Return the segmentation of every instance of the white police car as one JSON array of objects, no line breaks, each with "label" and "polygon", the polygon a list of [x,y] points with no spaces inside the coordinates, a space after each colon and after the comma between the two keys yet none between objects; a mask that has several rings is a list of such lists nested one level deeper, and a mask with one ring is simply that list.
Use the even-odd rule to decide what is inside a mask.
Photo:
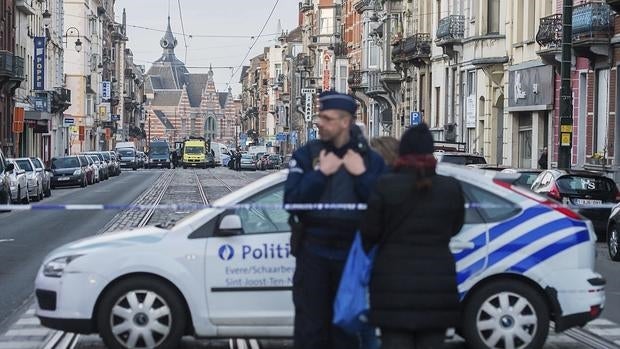
[{"label": "white police car", "polygon": [[[71,243],[52,252],[45,260],[36,280],[37,315],[46,326],[67,331],[85,333],[98,332],[109,348],[132,348],[137,347],[174,348],[184,333],[200,337],[288,337],[292,335],[294,313],[290,294],[295,261],[289,251],[288,213],[281,209],[268,208],[282,202],[286,170],[265,177],[217,201],[218,206],[245,203],[266,205],[265,208],[206,209],[189,216],[168,230],[154,227],[90,238]],[[548,321],[554,321],[558,330],[585,324],[599,315],[605,303],[604,279],[593,271],[596,239],[591,223],[570,211],[499,180],[500,174],[442,164],[438,168],[439,173],[456,177],[461,181],[469,204],[464,228],[452,241],[463,308],[463,326],[459,329],[473,348],[539,348],[548,335]]]}]

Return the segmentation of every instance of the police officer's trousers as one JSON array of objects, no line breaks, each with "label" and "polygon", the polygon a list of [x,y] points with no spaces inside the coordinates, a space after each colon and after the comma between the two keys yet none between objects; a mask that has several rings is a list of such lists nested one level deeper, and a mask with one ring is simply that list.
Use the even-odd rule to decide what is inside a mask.
[{"label": "police officer's trousers", "polygon": [[296,269],[293,282],[293,298],[295,310],[294,349],[359,349],[359,341],[357,337],[351,336],[336,326],[332,325],[334,299],[338,288],[345,261],[327,259],[313,254],[302,248],[296,259]]}]

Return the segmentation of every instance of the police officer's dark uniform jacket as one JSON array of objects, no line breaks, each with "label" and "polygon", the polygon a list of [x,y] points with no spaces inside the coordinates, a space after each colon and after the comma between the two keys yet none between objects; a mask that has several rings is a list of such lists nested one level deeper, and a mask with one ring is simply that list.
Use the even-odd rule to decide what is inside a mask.
[{"label": "police officer's dark uniform jacket", "polygon": [[[300,247],[296,254],[297,259],[293,295],[296,313],[295,324],[295,348],[355,348],[358,340],[349,336],[331,324],[333,303],[346,257],[363,215],[363,211],[321,210],[301,211],[292,212],[301,223],[303,232]],[[289,173],[285,186],[285,203],[365,203],[368,199],[375,181],[385,170],[385,161],[365,144],[360,144],[361,138],[357,136],[359,129],[354,131],[349,143],[338,149],[331,144],[319,140],[310,142],[295,152],[289,164]],[[353,176],[342,166],[334,175],[326,176],[318,168],[318,161],[321,150],[332,152],[339,157],[343,158],[350,148],[361,154],[367,171],[359,176]]]}]

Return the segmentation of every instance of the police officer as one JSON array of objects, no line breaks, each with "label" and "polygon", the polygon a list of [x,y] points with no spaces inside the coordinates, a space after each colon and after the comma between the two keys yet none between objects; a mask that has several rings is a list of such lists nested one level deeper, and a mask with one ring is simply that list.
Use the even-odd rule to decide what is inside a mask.
[{"label": "police officer", "polygon": [[[292,211],[292,231],[291,246],[296,257],[296,269],[293,281],[293,298],[295,309],[294,347],[298,349],[305,348],[340,349],[359,348],[359,340],[332,324],[333,304],[346,258],[363,212],[359,211],[325,210]],[[289,165],[290,170],[285,186],[284,203],[365,203],[375,182],[385,170],[385,162],[379,155],[369,148],[359,129],[354,123],[357,104],[351,96],[334,92],[326,92],[320,95],[320,110],[318,121],[320,140],[311,141],[295,152]]]}]

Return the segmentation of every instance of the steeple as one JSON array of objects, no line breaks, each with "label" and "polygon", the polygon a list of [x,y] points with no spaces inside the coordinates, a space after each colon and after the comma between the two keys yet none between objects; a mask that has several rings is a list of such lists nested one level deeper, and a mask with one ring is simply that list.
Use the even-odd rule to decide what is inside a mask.
[{"label": "steeple", "polygon": [[177,41],[172,32],[171,27],[170,20],[170,16],[168,16],[168,23],[166,32],[160,41],[160,45],[164,50],[164,54],[174,54],[174,49],[177,45]]}]

